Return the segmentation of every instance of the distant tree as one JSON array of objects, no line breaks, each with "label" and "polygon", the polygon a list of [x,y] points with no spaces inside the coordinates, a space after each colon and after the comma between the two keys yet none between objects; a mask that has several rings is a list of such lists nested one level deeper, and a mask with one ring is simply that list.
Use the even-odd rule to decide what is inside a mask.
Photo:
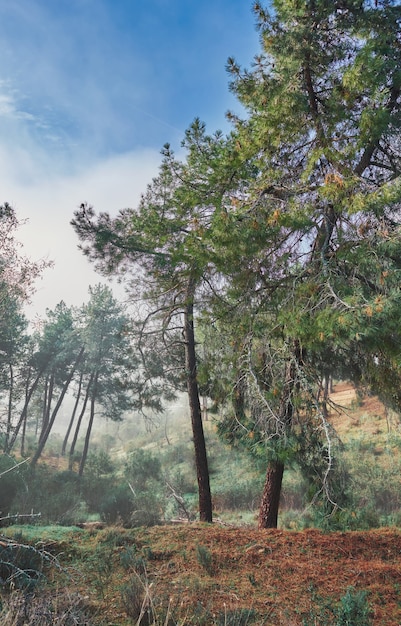
[{"label": "distant tree", "polygon": [[[47,320],[44,324],[38,345],[38,351],[36,355],[37,369],[42,372],[44,381],[42,404],[43,408],[42,423],[37,448],[31,460],[31,467],[35,466],[43,451],[54,425],[55,421],[78,367],[85,355],[85,345],[76,326],[73,309],[66,306],[64,302],[60,302],[53,311],[47,310]],[[53,397],[55,388],[58,392],[57,397]]]},{"label": "distant tree", "polygon": [[5,451],[10,450],[10,439],[13,438],[14,414],[26,388],[26,383],[24,379],[24,353],[28,343],[27,326],[27,321],[22,308],[29,300],[35,289],[35,281],[51,263],[47,261],[33,261],[23,255],[22,244],[16,239],[16,234],[21,224],[14,209],[7,203],[3,203],[0,207],[0,392],[3,396],[6,408],[6,416],[4,422],[4,432],[3,447]]},{"label": "distant tree", "polygon": [[83,473],[89,449],[90,439],[97,409],[105,418],[117,421],[122,419],[124,413],[134,406],[134,398],[129,383],[131,373],[136,369],[137,359],[131,350],[130,331],[130,320],[124,312],[122,307],[113,296],[109,287],[100,285],[90,288],[90,301],[82,308],[81,332],[86,348],[85,372],[89,379],[87,386],[87,402],[89,406],[89,418],[79,468],[79,476]]}]

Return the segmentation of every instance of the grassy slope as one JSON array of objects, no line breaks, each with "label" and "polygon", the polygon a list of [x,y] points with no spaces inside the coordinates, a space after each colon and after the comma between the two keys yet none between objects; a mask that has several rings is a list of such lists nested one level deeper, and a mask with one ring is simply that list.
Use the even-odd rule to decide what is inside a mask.
[{"label": "grassy slope", "polygon": [[135,623],[127,618],[127,602],[123,600],[122,589],[129,590],[129,580],[134,594],[138,595],[138,575],[150,589],[150,596],[159,625],[164,623],[165,610],[169,604],[176,624],[215,624],[218,617],[249,608],[255,612],[256,624],[292,625],[313,624],[329,624],[328,618],[319,616],[324,598],[337,602],[350,586],[367,591],[375,626],[396,626],[401,622],[401,533],[392,530],[346,533],[322,533],[313,529],[301,532],[281,531],[260,531],[246,527],[237,528],[218,525],[209,526],[197,523],[133,530],[107,529],[94,532],[66,530],[63,536],[55,529],[53,542],[51,529],[45,535],[45,548],[58,555],[65,572],[56,575],[72,598],[77,591],[92,610],[94,623],[120,626]]},{"label": "grassy slope", "polygon": [[[77,529],[12,527],[4,531],[9,535],[16,534],[20,541],[37,543],[58,556],[64,571],[55,573],[54,585],[74,597],[77,592],[93,616],[93,624],[119,626],[134,624],[135,600],[148,588],[150,604],[154,607],[157,625],[166,624],[165,611],[169,605],[174,619],[170,624],[243,624],[247,623],[294,626],[334,623],[323,608],[326,601],[337,603],[349,587],[367,591],[375,626],[398,626],[401,622],[401,533],[394,529],[382,529],[373,531],[324,533],[314,530],[298,532],[280,530],[274,531],[257,531],[254,526],[236,527],[217,523],[211,526],[194,523],[127,530],[115,528],[89,532]],[[369,441],[374,439],[378,459],[384,459],[380,451],[388,440],[389,430],[393,433],[398,430],[398,423],[390,419],[376,399],[368,397],[361,406],[347,387],[338,386],[333,400],[348,409],[331,415],[344,441],[350,441],[354,434],[359,437],[362,429]],[[242,609],[254,611],[255,621],[238,619]],[[237,621],[227,621],[231,612],[238,617]]]}]

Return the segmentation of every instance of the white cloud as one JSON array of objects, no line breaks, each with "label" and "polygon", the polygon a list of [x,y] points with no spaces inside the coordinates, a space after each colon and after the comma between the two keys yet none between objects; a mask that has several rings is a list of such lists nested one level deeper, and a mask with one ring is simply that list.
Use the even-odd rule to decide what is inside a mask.
[{"label": "white cloud", "polygon": [[[99,211],[108,211],[113,214],[123,207],[136,207],[140,196],[157,171],[161,159],[157,151],[143,150],[121,155],[81,167],[80,172],[74,175],[65,176],[53,175],[50,171],[47,179],[40,160],[39,167],[35,168],[34,157],[25,155],[25,169],[29,171],[29,184],[20,185],[18,172],[9,178],[2,187],[3,201],[7,201],[14,206],[20,219],[29,220],[20,230],[19,237],[23,244],[25,254],[33,259],[46,258],[54,261],[55,265],[53,269],[46,270],[42,280],[38,282],[38,290],[28,311],[29,315],[38,314],[42,316],[47,308],[52,308],[62,300],[71,305],[79,305],[88,300],[88,286],[102,280],[87,260],[77,248],[78,240],[70,224],[74,211],[81,203],[86,201],[91,204]],[[5,156],[0,149],[0,168]]]}]

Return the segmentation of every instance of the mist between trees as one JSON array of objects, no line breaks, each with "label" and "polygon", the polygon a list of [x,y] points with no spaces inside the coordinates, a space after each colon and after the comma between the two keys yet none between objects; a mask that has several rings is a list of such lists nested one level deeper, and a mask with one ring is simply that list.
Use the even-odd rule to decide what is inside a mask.
[{"label": "mist between trees", "polygon": [[[299,470],[309,498],[324,520],[337,524],[354,506],[350,487],[351,465],[333,425],[328,383],[333,378],[352,381],[360,394],[376,393],[388,408],[400,411],[400,297],[401,241],[400,203],[401,9],[396,2],[274,2],[271,13],[256,2],[254,9],[260,34],[260,48],[249,71],[241,69],[232,58],[227,62],[231,88],[244,110],[243,118],[229,112],[232,131],[208,133],[203,123],[196,118],[184,135],[182,160],[166,144],[158,174],[145,191],[138,207],[121,210],[116,217],[82,203],[71,220],[84,252],[101,274],[118,277],[125,285],[130,303],[129,313],[115,299],[107,286],[91,287],[88,304],[76,310],[61,302],[29,336],[20,306],[40,268],[29,261],[23,269],[26,290],[15,283],[5,255],[1,286],[6,312],[2,319],[2,382],[4,402],[3,452],[27,454],[27,437],[35,437],[29,463],[32,471],[38,465],[66,396],[73,394],[75,400],[61,452],[69,457],[68,469],[84,477],[94,423],[103,416],[116,421],[134,412],[161,414],[166,403],[184,391],[188,398],[198,495],[197,513],[201,521],[212,522],[213,504],[201,398],[205,397],[219,434],[239,459],[243,452],[265,476],[259,515],[260,528],[276,527],[285,468]],[[6,204],[1,215],[4,234],[17,217]],[[187,511],[184,496],[166,480],[177,503]],[[84,440],[76,468],[75,454],[84,423]],[[19,264],[12,238],[5,241]],[[136,487],[127,479],[127,487],[135,499]]]}]

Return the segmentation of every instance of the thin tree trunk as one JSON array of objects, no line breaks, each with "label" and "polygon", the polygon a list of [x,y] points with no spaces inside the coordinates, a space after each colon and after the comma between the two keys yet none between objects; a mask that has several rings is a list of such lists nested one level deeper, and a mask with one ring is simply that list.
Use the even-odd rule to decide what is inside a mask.
[{"label": "thin tree trunk", "polygon": [[8,447],[8,444],[11,432],[12,420],[12,409],[14,390],[14,380],[13,367],[11,363],[9,364],[10,380],[8,395],[7,423],[6,428],[6,433],[4,445],[4,451],[6,451]]},{"label": "thin tree trunk", "polygon": [[9,442],[6,452],[9,453],[12,449],[18,436],[20,429],[22,425],[26,419],[28,406],[32,396],[37,387],[44,370],[42,368],[38,373],[31,387],[26,395],[24,406],[22,409],[20,417],[13,434]]},{"label": "thin tree trunk", "polygon": [[279,507],[284,467],[283,463],[276,461],[274,462],[270,462],[267,469],[263,493],[259,511],[258,529],[277,528]]},{"label": "thin tree trunk", "polygon": [[55,419],[64,398],[74,374],[76,369],[83,357],[85,348],[82,347],[72,368],[64,384],[61,392],[55,407],[49,420],[47,428],[40,440],[36,451],[31,461],[31,467],[35,467],[35,466],[41,455],[48,438],[53,427]]},{"label": "thin tree trunk", "polygon": [[193,302],[195,286],[195,281],[190,277],[187,292],[187,299],[184,314],[184,328],[187,387],[190,411],[195,454],[195,460],[197,475],[199,502],[199,515],[200,521],[208,522],[212,522],[212,504],[206,447],[202,421],[202,417],[197,378],[197,367],[195,347],[194,321],[193,316]]},{"label": "thin tree trunk", "polygon": [[45,385],[44,397],[43,406],[43,413],[41,430],[39,438],[40,443],[45,434],[48,427],[49,422],[50,418],[51,405],[53,397],[54,386],[55,376],[53,371],[51,375],[46,378]]},{"label": "thin tree trunk", "polygon": [[97,372],[94,379],[93,391],[91,395],[90,414],[85,440],[78,473],[80,477],[82,477],[88,453],[89,447],[90,438],[94,421],[95,413],[95,407],[97,391],[98,372]]},{"label": "thin tree trunk", "polygon": [[78,437],[83,417],[85,413],[91,387],[93,382],[94,374],[92,373],[88,384],[82,407],[76,426],[72,443],[70,448],[69,455],[69,470],[71,471],[73,468],[73,458]]},{"label": "thin tree trunk", "polygon": [[66,449],[69,437],[71,432],[75,417],[78,407],[81,394],[83,377],[83,372],[81,372],[76,399],[72,413],[65,437],[63,441],[61,453],[62,456],[65,456]]}]

